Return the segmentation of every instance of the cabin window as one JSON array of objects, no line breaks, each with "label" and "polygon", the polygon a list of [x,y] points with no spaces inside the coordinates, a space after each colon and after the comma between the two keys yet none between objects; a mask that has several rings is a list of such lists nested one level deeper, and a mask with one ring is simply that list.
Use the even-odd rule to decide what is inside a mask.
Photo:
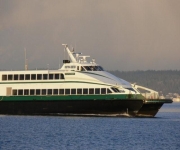
[{"label": "cabin window", "polygon": [[70,94],[70,89],[65,89],[65,94],[68,95]]},{"label": "cabin window", "polygon": [[112,92],[116,92],[117,91],[113,88],[110,88],[114,91]]},{"label": "cabin window", "polygon": [[71,89],[71,94],[76,94],[76,89]]},{"label": "cabin window", "polygon": [[95,94],[100,94],[100,89],[98,88],[95,89]]},{"label": "cabin window", "polygon": [[88,94],[88,89],[83,89],[83,94]]},{"label": "cabin window", "polygon": [[36,95],[40,95],[40,89],[36,89]]},{"label": "cabin window", "polygon": [[53,89],[53,95],[58,95],[58,89]]},{"label": "cabin window", "polygon": [[87,71],[91,71],[91,68],[88,66],[83,66]]},{"label": "cabin window", "polygon": [[60,95],[64,95],[64,89],[59,89],[59,93]]},{"label": "cabin window", "polygon": [[42,95],[46,95],[46,89],[42,89]]},{"label": "cabin window", "polygon": [[42,74],[37,74],[37,80],[42,80]]},{"label": "cabin window", "polygon": [[14,76],[14,80],[18,80],[18,74],[15,74]]},{"label": "cabin window", "polygon": [[36,80],[36,74],[31,74],[31,80]]},{"label": "cabin window", "polygon": [[55,74],[55,79],[59,79],[60,74]]},{"label": "cabin window", "polygon": [[54,74],[49,74],[49,79],[53,79]]},{"label": "cabin window", "polygon": [[2,79],[3,81],[7,80],[7,75],[2,75]]},{"label": "cabin window", "polygon": [[82,66],[81,67],[81,71],[86,71]]},{"label": "cabin window", "polygon": [[82,94],[82,89],[77,89],[77,94]]},{"label": "cabin window", "polygon": [[111,93],[113,92],[109,89],[107,89],[107,93]]},{"label": "cabin window", "polygon": [[89,94],[94,94],[94,89],[92,88],[89,89]]},{"label": "cabin window", "polygon": [[8,75],[8,80],[13,80],[13,75]]},{"label": "cabin window", "polygon": [[77,70],[79,70],[79,66],[77,66]]},{"label": "cabin window", "polygon": [[24,95],[29,95],[29,90],[28,89],[24,89]]},{"label": "cabin window", "polygon": [[35,95],[35,90],[34,89],[30,89],[30,95]]},{"label": "cabin window", "polygon": [[20,74],[20,80],[24,80],[24,74]]},{"label": "cabin window", "polygon": [[61,79],[64,79],[64,74],[59,74],[61,75]]},{"label": "cabin window", "polygon": [[18,90],[18,95],[23,95],[23,90],[21,89]]},{"label": "cabin window", "polygon": [[52,89],[48,89],[47,93],[49,94],[47,95],[52,95]]},{"label": "cabin window", "polygon": [[101,94],[106,94],[106,88],[101,88]]},{"label": "cabin window", "polygon": [[13,90],[12,94],[13,92],[13,95],[17,95],[17,90]]},{"label": "cabin window", "polygon": [[110,88],[116,93],[118,93],[120,91],[116,88]]},{"label": "cabin window", "polygon": [[25,80],[30,80],[30,74],[25,74]]},{"label": "cabin window", "polygon": [[43,80],[47,80],[48,78],[48,74],[43,74]]}]

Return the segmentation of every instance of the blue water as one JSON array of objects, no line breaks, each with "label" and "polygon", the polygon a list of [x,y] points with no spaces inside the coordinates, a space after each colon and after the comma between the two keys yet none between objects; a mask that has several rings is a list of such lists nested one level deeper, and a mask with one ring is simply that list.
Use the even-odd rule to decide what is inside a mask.
[{"label": "blue water", "polygon": [[173,150],[180,149],[180,103],[165,104],[155,118],[122,118],[100,117],[70,117],[36,116],[10,116],[0,115],[0,150],[69,150],[123,150],[127,149],[136,150],[146,150],[163,149]]}]

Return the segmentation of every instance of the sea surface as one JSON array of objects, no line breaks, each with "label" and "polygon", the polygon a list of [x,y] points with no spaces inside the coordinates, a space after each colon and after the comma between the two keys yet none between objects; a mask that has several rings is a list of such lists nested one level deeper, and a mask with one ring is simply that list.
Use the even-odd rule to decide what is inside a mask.
[{"label": "sea surface", "polygon": [[158,113],[155,118],[130,118],[96,117],[76,117],[42,116],[18,116],[0,115],[0,150],[124,150],[128,149],[133,150],[180,150],[180,103],[174,103],[172,104],[166,104],[162,107]]}]

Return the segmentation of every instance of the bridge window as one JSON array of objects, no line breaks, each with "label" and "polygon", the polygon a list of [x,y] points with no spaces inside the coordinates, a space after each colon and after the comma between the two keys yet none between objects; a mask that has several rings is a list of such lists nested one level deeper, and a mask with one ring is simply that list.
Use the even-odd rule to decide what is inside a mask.
[{"label": "bridge window", "polygon": [[121,92],[116,88],[110,88],[116,93]]},{"label": "bridge window", "polygon": [[91,71],[91,68],[88,66],[83,66],[87,71]]},{"label": "bridge window", "polygon": [[84,67],[81,66],[81,71],[86,71],[84,68]]}]

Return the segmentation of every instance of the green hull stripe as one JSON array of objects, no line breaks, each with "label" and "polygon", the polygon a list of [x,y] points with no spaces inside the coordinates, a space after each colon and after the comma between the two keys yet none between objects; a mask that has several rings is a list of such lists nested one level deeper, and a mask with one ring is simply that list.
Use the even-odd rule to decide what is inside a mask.
[{"label": "green hull stripe", "polygon": [[109,94],[105,95],[51,95],[47,96],[49,95],[43,96],[0,96],[0,103],[4,101],[33,101],[31,100],[36,101],[43,101],[56,100],[60,100],[58,101],[63,100],[118,100],[133,99],[131,100],[136,99],[143,99],[142,95],[134,95],[122,94],[116,95],[112,94]]}]

